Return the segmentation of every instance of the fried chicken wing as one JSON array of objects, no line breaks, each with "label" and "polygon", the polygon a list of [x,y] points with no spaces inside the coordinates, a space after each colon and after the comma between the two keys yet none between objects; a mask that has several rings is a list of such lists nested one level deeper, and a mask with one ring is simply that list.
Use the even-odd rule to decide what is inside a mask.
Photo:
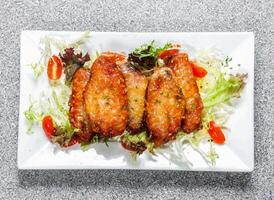
[{"label": "fried chicken wing", "polygon": [[89,70],[83,68],[79,68],[75,73],[73,76],[72,83],[72,93],[70,99],[69,105],[70,107],[69,114],[69,118],[70,122],[75,129],[76,127],[79,131],[76,133],[78,142],[85,142],[90,140],[92,135],[92,131],[91,131],[88,118],[85,110],[84,101],[84,91],[88,82],[90,78],[90,74]]},{"label": "fried chicken wing", "polygon": [[171,69],[166,67],[164,67],[156,70],[151,77],[148,87],[147,92],[147,99],[146,110],[147,114],[146,118],[146,122],[149,130],[150,136],[156,147],[158,147],[170,140],[175,139],[177,133],[180,127],[183,116],[183,98],[178,87],[175,82],[173,73]]},{"label": "fried chicken wing", "polygon": [[145,108],[145,99],[147,86],[148,82],[147,78],[134,68],[130,67],[128,63],[124,63],[119,66],[119,67],[124,75],[126,82],[128,101],[129,117],[128,128],[131,133],[137,133],[143,126],[143,119]]},{"label": "fried chicken wing", "polygon": [[119,70],[116,63],[125,59],[125,56],[115,53],[107,52],[101,54],[95,61],[92,66],[91,71],[91,77],[89,82],[88,82],[84,96],[86,111],[90,120],[91,130],[99,134],[103,137],[111,137],[119,135],[123,133],[126,127],[128,119],[128,100],[126,90],[126,85],[125,80],[123,74]]},{"label": "fried chicken wing", "polygon": [[182,129],[187,133],[189,133],[199,128],[201,120],[201,116],[203,108],[203,103],[199,93],[199,90],[197,85],[196,80],[193,74],[191,64],[189,60],[188,59],[188,55],[184,53],[183,53],[176,55],[169,60],[167,62],[167,66],[171,68],[175,76],[176,81],[182,91],[182,92],[184,96],[186,105],[185,112],[185,117],[183,120]]}]

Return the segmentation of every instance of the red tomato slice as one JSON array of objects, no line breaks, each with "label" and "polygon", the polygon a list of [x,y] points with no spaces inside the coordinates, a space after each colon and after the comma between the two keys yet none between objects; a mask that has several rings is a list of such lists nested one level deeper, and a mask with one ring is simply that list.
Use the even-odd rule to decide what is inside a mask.
[{"label": "red tomato slice", "polygon": [[207,71],[203,68],[192,62],[191,62],[193,73],[195,77],[202,78],[206,76],[207,75]]},{"label": "red tomato slice", "polygon": [[62,63],[60,59],[60,58],[54,55],[49,59],[47,69],[48,78],[51,80],[56,80],[60,79],[60,78],[62,74]]},{"label": "red tomato slice", "polygon": [[214,121],[210,121],[209,124],[209,128],[208,132],[211,138],[215,143],[219,144],[223,144],[225,141],[225,137],[221,128],[222,127],[218,127],[216,126]]},{"label": "red tomato slice", "polygon": [[168,49],[163,51],[159,54],[159,58],[161,59],[165,59],[171,56],[176,55],[179,53],[179,49]]},{"label": "red tomato slice", "polygon": [[46,136],[49,138],[47,139],[51,139],[54,136],[55,130],[53,122],[52,117],[48,115],[49,116],[45,116],[42,121],[42,126]]}]

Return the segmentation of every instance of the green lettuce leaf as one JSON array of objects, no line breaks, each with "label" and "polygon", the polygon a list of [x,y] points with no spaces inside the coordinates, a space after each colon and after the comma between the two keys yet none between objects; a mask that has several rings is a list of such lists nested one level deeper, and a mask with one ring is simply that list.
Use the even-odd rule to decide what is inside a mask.
[{"label": "green lettuce leaf", "polygon": [[239,97],[240,92],[244,85],[244,81],[245,75],[231,75],[230,74],[228,78],[225,78],[225,75],[221,72],[216,82],[215,86],[208,91],[206,95],[203,99],[204,106],[205,108],[209,108],[218,105],[218,104],[228,102],[233,97]]}]

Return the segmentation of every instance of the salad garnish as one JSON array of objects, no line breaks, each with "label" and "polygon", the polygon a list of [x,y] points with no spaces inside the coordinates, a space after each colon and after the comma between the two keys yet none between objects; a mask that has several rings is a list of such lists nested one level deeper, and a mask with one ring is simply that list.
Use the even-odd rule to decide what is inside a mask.
[{"label": "salad garnish", "polygon": [[58,39],[52,36],[48,35],[42,38],[40,42],[40,45],[39,50],[41,51],[41,55],[39,60],[27,65],[32,68],[35,79],[36,79],[42,75],[44,71],[48,64],[48,62],[52,56],[52,52],[57,49],[61,54],[67,48],[74,48],[74,50],[81,50],[81,46],[86,44],[90,39],[91,37],[91,33],[90,31],[86,31],[77,39],[70,43],[66,42],[61,39]]},{"label": "salad garnish", "polygon": [[131,150],[137,153],[137,154],[141,154],[146,150],[153,154],[153,143],[150,142],[149,139],[147,132],[143,131],[143,132],[136,134],[133,135],[128,132],[125,133],[121,138],[121,142],[124,147],[129,150]]},{"label": "salad garnish", "polygon": [[31,97],[30,100],[30,104],[28,108],[24,113],[24,115],[26,119],[28,126],[27,131],[25,132],[29,133],[33,133],[33,126],[37,125],[41,122],[42,116],[42,114],[38,112],[37,111],[37,106],[38,108],[37,102],[32,102]]},{"label": "salad garnish", "polygon": [[147,44],[142,45],[140,48],[136,48],[133,52],[129,54],[128,59],[128,60],[132,66],[144,73],[149,74],[152,72],[154,67],[158,65],[158,58],[160,53],[172,47],[172,45],[171,43],[167,43],[162,47],[160,47],[156,45],[154,39],[153,41]]},{"label": "salad garnish", "polygon": [[32,63],[27,66],[30,66],[32,68],[33,72],[33,73],[35,80],[37,80],[39,76],[40,77],[43,73],[44,72],[44,68],[45,68],[43,64],[39,63]]},{"label": "salad garnish", "polygon": [[[197,151],[205,160],[208,164],[215,165],[219,156],[213,146],[225,143],[227,134],[225,130],[225,123],[233,111],[234,99],[239,98],[241,92],[244,87],[247,74],[231,74],[227,70],[231,65],[232,58],[221,56],[219,52],[215,49],[203,49],[196,52],[195,60],[191,60],[192,71],[199,88],[199,92],[202,99],[204,108],[202,114],[200,128],[189,134],[179,131],[174,141],[170,141],[159,148],[155,148],[147,130],[143,130],[136,134],[132,134],[126,131],[120,136],[109,138],[102,137],[98,134],[93,135],[90,141],[81,143],[82,150],[86,151],[90,148],[91,144],[98,143],[105,143],[107,147],[109,142],[120,142],[122,146],[131,151],[133,158],[147,151],[154,155],[161,155],[165,157],[176,164],[185,163],[191,166],[191,162],[185,152],[185,147],[190,147]],[[30,106],[24,113],[28,126],[27,132],[32,133],[34,127],[42,125],[44,132],[51,142],[59,144],[62,147],[67,147],[77,143],[76,133],[77,131],[71,124],[69,118],[69,107],[68,103],[71,95],[71,81],[76,70],[82,67],[86,67],[87,62],[92,62],[95,58],[87,52],[83,54],[81,46],[86,44],[90,37],[89,32],[85,32],[79,39],[69,43],[47,36],[41,40],[41,59],[36,63],[31,64],[34,74],[35,79],[42,75],[46,65],[48,70],[48,78],[51,80],[59,80],[61,83],[53,87],[49,84],[51,92],[43,91],[37,101],[30,101]],[[148,76],[152,74],[155,69],[161,67],[171,57],[180,53],[180,46],[167,43],[161,47],[157,46],[154,40],[152,42],[145,44],[129,53],[127,60],[130,66]],[[208,152],[201,148],[201,144],[206,144],[208,147]],[[59,50],[59,54],[53,55],[54,50]],[[161,94],[168,98],[167,94]],[[104,100],[109,99],[106,95]],[[97,56],[101,53],[96,52]]]},{"label": "salad garnish", "polygon": [[90,57],[88,53],[86,53],[83,57],[82,52],[76,54],[74,48],[66,48],[63,54],[59,53],[59,55],[64,65],[65,83],[65,84],[70,85],[71,83],[72,78],[75,72],[78,68],[83,67],[86,62],[89,61],[90,61]]}]

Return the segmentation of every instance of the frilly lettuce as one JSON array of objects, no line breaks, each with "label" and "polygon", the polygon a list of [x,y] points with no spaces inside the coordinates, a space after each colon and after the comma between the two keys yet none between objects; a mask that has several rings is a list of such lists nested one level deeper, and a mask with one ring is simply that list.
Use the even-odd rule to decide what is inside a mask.
[{"label": "frilly lettuce", "polygon": [[206,109],[220,104],[225,103],[232,99],[234,97],[238,97],[240,96],[240,92],[244,85],[244,76],[242,75],[228,75],[228,78],[225,78],[225,75],[221,73],[217,78],[216,84],[210,89],[207,92],[204,96],[203,99],[204,106]]}]

